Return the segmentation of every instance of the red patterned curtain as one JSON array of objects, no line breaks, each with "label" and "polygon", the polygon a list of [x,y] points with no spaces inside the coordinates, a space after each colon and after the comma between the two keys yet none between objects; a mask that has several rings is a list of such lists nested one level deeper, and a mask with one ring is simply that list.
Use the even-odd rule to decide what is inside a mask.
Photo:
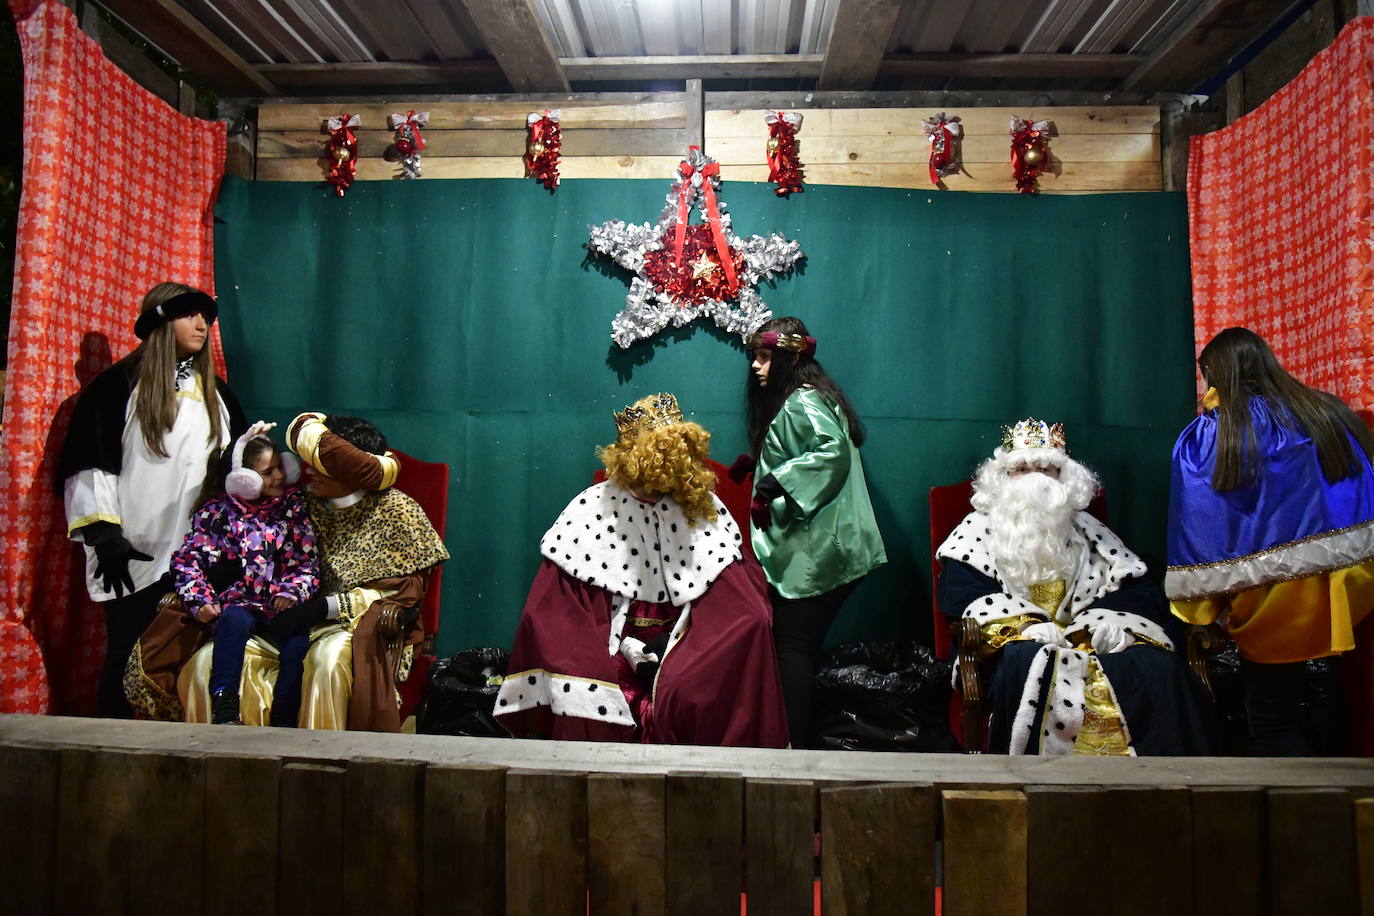
[{"label": "red patterned curtain", "polygon": [[1251,113],[1222,130],[1192,139],[1189,153],[1188,192],[1196,339],[1198,350],[1218,332],[1229,326],[1246,326],[1268,340],[1284,367],[1304,383],[1336,394],[1369,419],[1374,399],[1374,293],[1371,287],[1371,160],[1374,156],[1374,17],[1352,20],[1331,46],[1317,55],[1299,75]]},{"label": "red patterned curtain", "polygon": [[[85,595],[78,550],[65,539],[65,519],[53,476],[74,397],[83,383],[138,343],[131,330],[143,293],[161,281],[180,281],[213,292],[212,207],[224,163],[225,126],[184,117],[138,85],[104,57],[99,46],[79,30],[72,11],[54,0],[10,0],[21,40],[24,68],[24,158],[0,465],[0,712],[88,713],[94,710],[95,685],[104,639],[101,612]],[[217,333],[212,340],[220,372],[223,366]]]},{"label": "red patterned curtain", "polygon": [[[1283,366],[1302,382],[1340,396],[1370,423],[1374,418],[1374,279],[1371,170],[1374,154],[1374,17],[1355,18],[1300,74],[1257,109],[1223,130],[1191,139],[1188,187],[1196,345],[1199,351],[1218,331],[1231,326],[1247,326],[1268,340]],[[1368,618],[1356,632],[1357,647],[1344,658],[1348,738],[1351,753],[1374,757],[1374,618]]]}]

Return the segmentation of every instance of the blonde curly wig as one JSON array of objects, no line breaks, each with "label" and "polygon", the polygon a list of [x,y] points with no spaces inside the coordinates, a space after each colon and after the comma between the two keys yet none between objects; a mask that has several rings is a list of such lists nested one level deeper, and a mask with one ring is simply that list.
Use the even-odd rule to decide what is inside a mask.
[{"label": "blonde curly wig", "polygon": [[597,449],[597,456],[605,465],[609,479],[626,488],[656,498],[667,495],[673,497],[691,523],[699,519],[714,521],[717,517],[713,496],[716,485],[716,473],[708,466],[710,434],[697,423],[681,422],[643,431],[628,441],[620,441]]}]

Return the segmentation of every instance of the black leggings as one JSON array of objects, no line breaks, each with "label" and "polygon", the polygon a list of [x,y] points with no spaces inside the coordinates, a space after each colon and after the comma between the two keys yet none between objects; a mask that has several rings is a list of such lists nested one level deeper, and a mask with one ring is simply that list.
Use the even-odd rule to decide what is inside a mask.
[{"label": "black leggings", "polygon": [[817,660],[827,633],[843,603],[857,585],[858,579],[829,592],[807,598],[791,599],[783,597],[770,587],[770,597],[773,609],[773,633],[778,659],[791,742],[794,748],[809,747],[811,742],[814,683]]},{"label": "black leggings", "polygon": [[133,718],[133,711],[126,698],[123,683],[125,669],[133,647],[156,616],[159,600],[171,590],[170,575],[140,591],[107,601],[103,603],[106,638],[105,656],[100,677],[97,699],[97,716],[111,718]]},{"label": "black leggings", "polygon": [[1244,660],[1242,664],[1245,692],[1245,706],[1250,742],[1249,753],[1254,756],[1312,756],[1315,752],[1302,732],[1301,707],[1306,691],[1306,663],[1262,664]]}]

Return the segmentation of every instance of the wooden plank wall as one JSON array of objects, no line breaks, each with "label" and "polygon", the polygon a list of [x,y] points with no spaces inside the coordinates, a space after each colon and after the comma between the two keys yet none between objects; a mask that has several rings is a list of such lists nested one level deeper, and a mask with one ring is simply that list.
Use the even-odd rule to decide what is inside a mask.
[{"label": "wooden plank wall", "polygon": [[817,884],[826,914],[932,914],[938,892],[948,916],[1000,916],[1095,908],[1118,914],[1370,913],[1374,826],[1366,788],[1082,785],[979,788],[975,785],[888,782],[850,785],[716,773],[655,774],[597,773],[450,765],[407,759],[357,757],[329,765],[269,756],[83,746],[0,746],[0,853],[0,878],[8,913],[57,913],[378,912],[475,914],[616,914],[737,913],[743,891],[751,914],[813,913]]},{"label": "wooden plank wall", "polygon": [[[423,107],[430,115],[422,164],[424,178],[522,178],[526,115],[538,106],[528,101],[415,102],[354,105],[264,104],[258,112],[257,179],[321,182],[325,171],[323,120],[345,112],[360,114],[358,180],[392,180],[401,172],[398,164],[386,157],[394,135],[385,127],[388,113]],[[1161,190],[1160,109],[1147,105],[1026,109],[985,108],[949,111],[964,124],[963,156],[966,172],[946,179],[949,190],[1014,193],[1009,159],[1011,115],[1053,121],[1059,135],[1051,141],[1052,169],[1040,179],[1043,193],[1076,193]],[[560,173],[563,178],[670,178],[686,151],[687,94],[659,92],[619,101],[560,101],[563,142]],[[830,108],[805,111],[799,146],[807,183],[929,189],[928,146],[920,124],[935,111],[892,108]],[[708,110],[705,114],[706,151],[720,162],[726,180],[765,182],[768,175],[765,153],[767,130],[762,110]]]}]

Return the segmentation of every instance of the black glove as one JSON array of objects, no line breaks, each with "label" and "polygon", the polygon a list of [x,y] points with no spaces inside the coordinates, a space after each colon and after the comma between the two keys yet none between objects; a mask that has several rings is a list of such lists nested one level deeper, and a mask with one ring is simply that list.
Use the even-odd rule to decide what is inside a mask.
[{"label": "black glove", "polygon": [[758,462],[751,454],[740,454],[728,470],[728,477],[736,483],[742,483],[755,468]]},{"label": "black glove", "polygon": [[107,521],[96,521],[80,529],[84,542],[94,550],[97,560],[95,575],[105,591],[113,591],[117,598],[122,598],[126,590],[131,594],[135,591],[128,567],[129,560],[152,561],[152,556],[135,549],[123,535],[121,526]]},{"label": "black glove", "polygon": [[328,607],[325,595],[320,594],[303,603],[291,606],[277,613],[264,627],[266,633],[275,644],[280,645],[293,636],[326,619]]},{"label": "black glove", "polygon": [[754,494],[751,502],[750,513],[754,526],[759,530],[768,530],[772,524],[771,504],[773,500],[786,493],[773,476],[769,474],[760,480],[756,481]]}]

